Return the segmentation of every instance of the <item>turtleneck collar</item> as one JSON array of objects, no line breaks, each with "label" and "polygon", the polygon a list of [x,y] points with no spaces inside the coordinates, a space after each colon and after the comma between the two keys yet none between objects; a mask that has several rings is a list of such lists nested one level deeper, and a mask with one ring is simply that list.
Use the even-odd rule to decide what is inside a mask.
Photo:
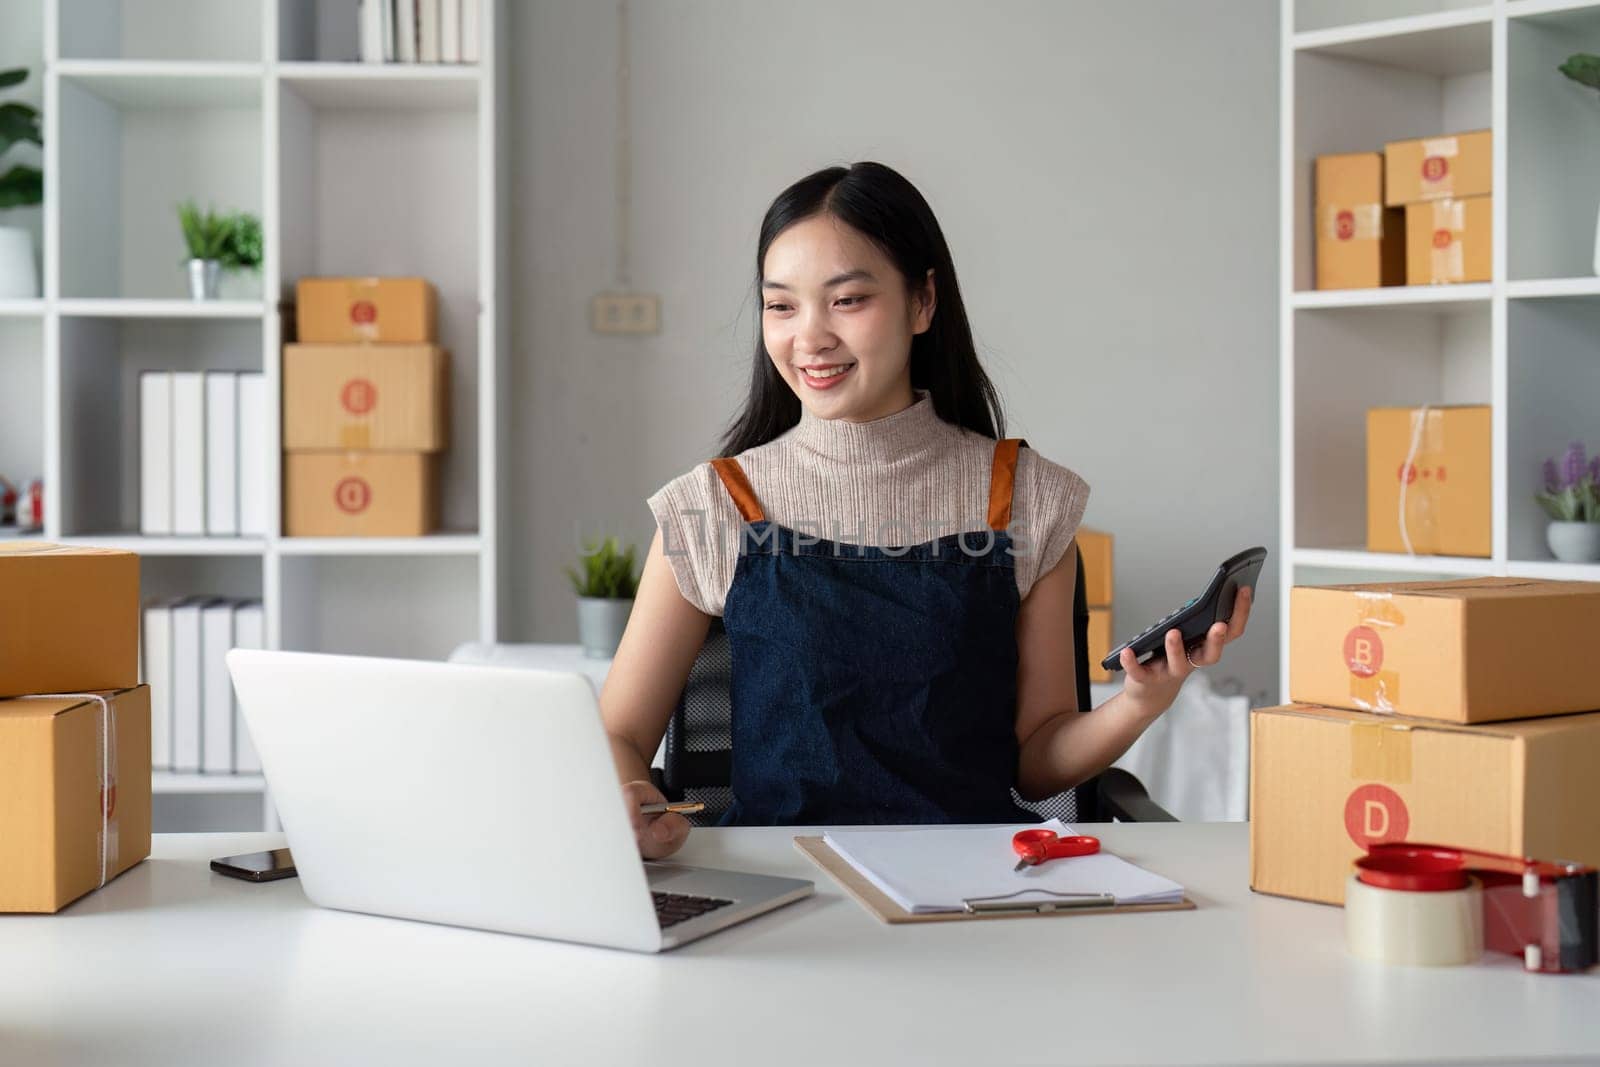
[{"label": "turtleneck collar", "polygon": [[929,391],[915,388],[913,404],[895,413],[865,422],[854,422],[841,418],[823,420],[802,405],[800,420],[792,432],[797,443],[826,458],[844,461],[888,461],[926,447],[936,439],[945,425],[936,413]]}]

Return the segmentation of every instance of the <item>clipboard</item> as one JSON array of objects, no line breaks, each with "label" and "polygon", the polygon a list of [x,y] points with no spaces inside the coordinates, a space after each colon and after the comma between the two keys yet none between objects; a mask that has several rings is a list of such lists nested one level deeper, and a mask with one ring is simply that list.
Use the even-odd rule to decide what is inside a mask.
[{"label": "clipboard", "polygon": [[1175,903],[1062,907],[1050,901],[1040,901],[1038,907],[970,912],[958,911],[919,913],[909,913],[861,875],[832,849],[821,836],[795,836],[794,845],[875,918],[889,925],[920,923],[1096,914],[1194,910],[1197,906],[1187,895]]}]

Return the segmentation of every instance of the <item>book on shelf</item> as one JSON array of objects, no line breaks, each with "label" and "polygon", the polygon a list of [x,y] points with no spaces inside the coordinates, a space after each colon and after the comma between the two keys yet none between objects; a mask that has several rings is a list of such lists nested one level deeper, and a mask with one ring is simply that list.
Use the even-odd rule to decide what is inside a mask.
[{"label": "book on shelf", "polygon": [[439,0],[440,44],[440,61],[447,63],[458,63],[462,61],[461,42],[461,9],[460,0]]},{"label": "book on shelf", "polygon": [[230,373],[209,372],[205,375],[206,391],[204,417],[206,440],[204,459],[206,478],[205,490],[206,532],[212,535],[237,535],[239,531],[238,456],[238,376]]},{"label": "book on shelf", "polygon": [[460,0],[460,29],[461,63],[477,63],[479,59],[480,21],[480,0]]},{"label": "book on shelf", "polygon": [[170,372],[142,372],[140,379],[140,529],[146,534],[163,535],[172,533],[172,378]]},{"label": "book on shelf", "polygon": [[441,59],[440,37],[441,21],[440,0],[415,0],[417,7],[417,49],[418,61],[424,63],[438,63]]},{"label": "book on shelf", "polygon": [[395,0],[395,15],[394,22],[395,42],[394,46],[395,60],[401,63],[416,63],[418,59],[417,49],[418,17],[417,0]]},{"label": "book on shelf", "polygon": [[144,609],[141,637],[141,680],[150,687],[151,741],[151,763],[154,770],[169,770],[172,765],[172,608],[177,601],[168,599],[148,603]]},{"label": "book on shelf", "polygon": [[[249,649],[262,649],[266,648],[263,605],[259,600],[238,603],[234,617],[234,647]],[[235,700],[233,706],[234,770],[238,774],[259,774],[262,770],[260,759],[251,739],[246,724]]]},{"label": "book on shelf", "polygon": [[172,752],[171,769],[177,772],[199,772],[202,760],[201,711],[203,698],[202,653],[202,612],[208,601],[205,597],[184,599],[171,607],[172,662],[171,681],[172,723],[171,738]]},{"label": "book on shelf", "polygon": [[204,535],[206,531],[205,487],[205,396],[203,375],[198,372],[173,372],[172,377],[172,533],[176,535]]}]

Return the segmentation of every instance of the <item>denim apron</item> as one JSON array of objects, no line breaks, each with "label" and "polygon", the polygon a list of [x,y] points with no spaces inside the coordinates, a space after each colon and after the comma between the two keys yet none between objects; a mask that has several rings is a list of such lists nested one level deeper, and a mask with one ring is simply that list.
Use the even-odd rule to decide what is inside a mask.
[{"label": "denim apron", "polygon": [[956,534],[908,547],[860,546],[807,536],[768,520],[740,465],[731,457],[711,462],[742,516],[740,552],[722,617],[732,653],[732,803],[721,824],[899,824],[1038,821],[1011,799],[1019,759],[1015,729],[1018,655],[1015,632],[1019,604],[1010,536],[1012,490],[1021,438],[996,442],[986,530]]}]

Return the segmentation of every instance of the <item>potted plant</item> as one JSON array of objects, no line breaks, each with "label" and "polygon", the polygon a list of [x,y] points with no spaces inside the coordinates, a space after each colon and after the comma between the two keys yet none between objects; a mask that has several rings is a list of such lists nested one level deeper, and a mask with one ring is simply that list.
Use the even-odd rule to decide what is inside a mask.
[{"label": "potted plant", "polygon": [[1564,562],[1588,562],[1600,560],[1600,454],[1587,463],[1582,442],[1573,442],[1563,456],[1559,468],[1556,459],[1547,459],[1543,466],[1544,490],[1534,495],[1552,519],[1547,529],[1547,542],[1554,557]]},{"label": "potted plant", "polygon": [[[1582,53],[1572,55],[1556,69],[1575,82],[1592,89],[1600,90],[1600,56]],[[1596,274],[1600,276],[1600,212],[1597,213],[1593,268]]]},{"label": "potted plant", "polygon": [[[29,299],[39,296],[39,285],[30,230],[19,226],[0,226],[0,299]],[[42,145],[38,110],[25,103],[13,101],[0,104],[0,158],[14,146],[23,144]],[[19,162],[0,173],[0,210],[38,205],[43,201],[42,171],[34,166]],[[24,81],[28,73],[26,68],[0,71],[0,89],[12,87]]]},{"label": "potted plant", "polygon": [[190,295],[195,300],[217,299],[221,275],[224,270],[254,269],[260,264],[262,256],[262,238],[259,220],[246,213],[220,214],[208,208],[203,213],[191,199],[177,206],[179,219],[189,256],[186,262]]},{"label": "potted plant", "polygon": [[614,655],[624,632],[637,588],[634,572],[635,548],[631,545],[623,552],[614,536],[584,554],[582,575],[570,567],[565,568],[578,597],[578,617],[581,643],[585,655],[594,658],[608,658]]}]

